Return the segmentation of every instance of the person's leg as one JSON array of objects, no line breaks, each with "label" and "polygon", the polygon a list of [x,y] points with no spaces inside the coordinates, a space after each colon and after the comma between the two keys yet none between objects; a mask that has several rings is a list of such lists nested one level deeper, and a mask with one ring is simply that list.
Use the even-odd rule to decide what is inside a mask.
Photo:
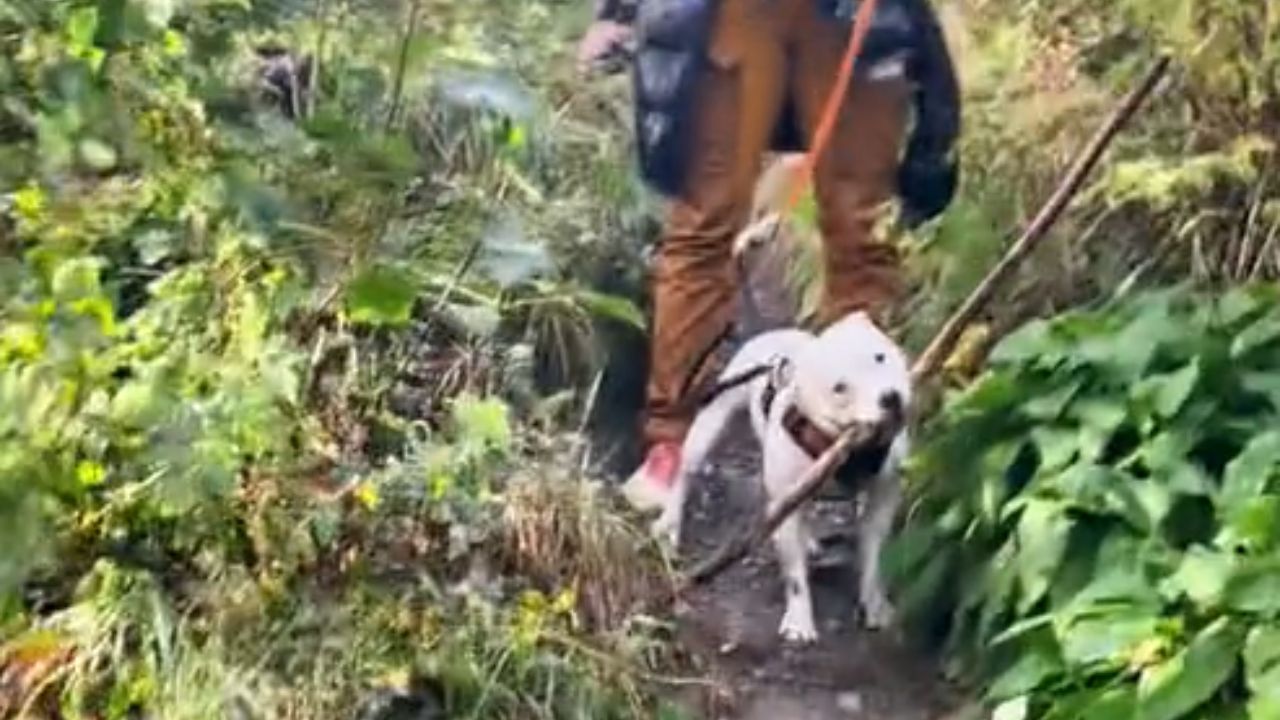
[{"label": "person's leg", "polygon": [[[900,65],[890,62],[874,68],[858,67],[859,78],[848,89],[832,137],[823,155],[818,159],[814,178],[824,250],[824,288],[819,323],[825,325],[852,311],[865,310],[880,321],[901,290],[900,259],[892,242],[875,238],[875,225],[884,206],[896,193],[896,178],[909,110],[910,87]],[[812,137],[831,91],[849,39],[849,25],[822,16],[815,8],[799,22],[793,79],[798,91],[799,107],[805,131]]]},{"label": "person's leg", "polygon": [[687,400],[713,370],[710,356],[729,331],[735,306],[736,278],[731,260],[731,243],[749,211],[760,161],[778,111],[783,73],[781,42],[767,16],[777,11],[769,0],[723,0],[709,46],[710,63],[699,88],[689,173],[684,194],[671,202],[653,270],[653,321],[644,436],[648,452],[645,462],[623,489],[633,504],[646,508],[662,505],[679,464],[679,448],[697,410]]}]

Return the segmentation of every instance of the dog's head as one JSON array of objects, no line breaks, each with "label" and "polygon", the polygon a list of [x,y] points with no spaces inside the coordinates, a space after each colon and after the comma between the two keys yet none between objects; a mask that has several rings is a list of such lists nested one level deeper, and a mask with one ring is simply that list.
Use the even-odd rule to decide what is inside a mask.
[{"label": "dog's head", "polygon": [[793,371],[797,402],[806,417],[825,432],[835,434],[854,426],[869,425],[896,431],[903,423],[912,398],[909,365],[902,349],[863,312],[855,312],[832,324],[802,349],[795,359]]}]

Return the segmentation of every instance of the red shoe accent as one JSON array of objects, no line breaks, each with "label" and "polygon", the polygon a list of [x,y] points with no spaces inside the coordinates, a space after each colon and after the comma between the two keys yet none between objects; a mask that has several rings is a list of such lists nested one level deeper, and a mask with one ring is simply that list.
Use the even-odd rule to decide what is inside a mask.
[{"label": "red shoe accent", "polygon": [[653,445],[648,451],[643,468],[643,473],[650,481],[664,489],[668,489],[673,486],[680,466],[681,456],[681,446],[673,442],[663,442]]}]

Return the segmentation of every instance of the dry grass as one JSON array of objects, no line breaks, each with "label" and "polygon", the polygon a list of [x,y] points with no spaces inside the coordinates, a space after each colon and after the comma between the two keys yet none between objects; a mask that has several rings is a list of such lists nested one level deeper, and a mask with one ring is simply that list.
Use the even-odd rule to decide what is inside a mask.
[{"label": "dry grass", "polygon": [[612,509],[600,486],[562,473],[550,473],[514,478],[505,494],[503,559],[504,573],[528,578],[538,587],[549,592],[571,587],[576,593],[579,616],[591,631],[614,631],[628,619],[652,609],[671,588],[675,578],[648,536]]}]

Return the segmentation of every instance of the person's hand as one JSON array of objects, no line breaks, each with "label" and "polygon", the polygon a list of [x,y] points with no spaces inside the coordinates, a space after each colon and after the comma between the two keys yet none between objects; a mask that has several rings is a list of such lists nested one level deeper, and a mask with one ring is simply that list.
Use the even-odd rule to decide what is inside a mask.
[{"label": "person's hand", "polygon": [[633,35],[633,30],[628,26],[611,20],[601,20],[593,23],[588,29],[578,47],[577,59],[579,71],[588,72],[612,56],[624,52]]}]

